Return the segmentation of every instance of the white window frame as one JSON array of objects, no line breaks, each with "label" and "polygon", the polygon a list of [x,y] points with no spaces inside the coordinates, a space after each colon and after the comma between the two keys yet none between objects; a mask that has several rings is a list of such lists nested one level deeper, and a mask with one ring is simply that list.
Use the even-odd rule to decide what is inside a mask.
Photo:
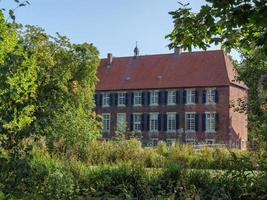
[{"label": "white window frame", "polygon": [[158,118],[159,113],[150,113],[149,116],[149,132],[158,132],[159,127],[159,123]]},{"label": "white window frame", "polygon": [[[111,121],[110,114],[111,113],[102,113],[102,120],[103,128],[103,132],[110,132],[110,126],[111,122],[110,119]],[[108,118],[105,118],[106,117]]]},{"label": "white window frame", "polygon": [[[133,131],[136,132],[141,132],[142,130],[142,113],[133,113]],[[141,119],[137,121],[137,117],[141,117],[138,119]],[[138,129],[136,128],[139,127]]]},{"label": "white window frame", "polygon": [[190,89],[186,89],[186,104],[190,104],[188,105],[192,104],[196,104],[195,100],[196,98],[196,89],[194,88]]},{"label": "white window frame", "polygon": [[208,133],[216,133],[216,112],[205,112],[205,125],[206,129],[205,132]]},{"label": "white window frame", "polygon": [[127,105],[125,105],[126,101],[126,92],[118,92],[117,95],[118,93],[118,97],[117,102],[118,100],[117,104],[119,107],[123,107]]},{"label": "white window frame", "polygon": [[126,113],[117,113],[117,123],[116,130],[121,132],[125,132],[126,130],[127,125],[126,120]]},{"label": "white window frame", "polygon": [[102,93],[102,106],[105,107],[109,107],[110,105],[110,93],[108,92],[104,92],[106,93]]},{"label": "white window frame", "polygon": [[[141,106],[142,104],[142,91],[136,91],[132,94],[134,95],[133,100],[133,105],[136,106]],[[138,101],[141,101],[139,102],[137,102],[137,101],[138,98]]]},{"label": "white window frame", "polygon": [[170,91],[166,91],[168,92],[167,97],[167,105],[176,105],[176,91],[174,90],[168,90]]},{"label": "white window frame", "polygon": [[[167,115],[167,132],[169,133],[173,133],[177,131],[176,128],[176,122],[177,124],[176,119],[176,115],[177,113],[172,112],[168,112]],[[169,123],[170,120],[174,120],[174,124],[173,121]],[[174,117],[174,119],[172,119],[170,118]]]},{"label": "white window frame", "polygon": [[[185,112],[185,132],[188,133],[194,133],[196,132],[195,127],[196,129],[195,124],[196,126],[195,120],[196,112]],[[190,120],[189,124],[189,128],[188,125],[188,120]],[[188,117],[187,114],[188,115],[190,115],[189,119]],[[192,114],[193,116],[193,117],[191,116]]]},{"label": "white window frame", "polygon": [[157,106],[159,103],[159,91],[157,90],[151,90],[150,93],[150,106]]},{"label": "white window frame", "polygon": [[216,104],[216,88],[206,88],[206,104]]}]

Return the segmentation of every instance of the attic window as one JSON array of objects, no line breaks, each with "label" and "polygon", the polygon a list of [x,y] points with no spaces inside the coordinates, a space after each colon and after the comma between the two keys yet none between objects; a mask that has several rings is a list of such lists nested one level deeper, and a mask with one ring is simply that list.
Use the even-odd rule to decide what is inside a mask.
[{"label": "attic window", "polygon": [[128,77],[125,77],[127,78],[124,80],[128,81],[132,78]]}]

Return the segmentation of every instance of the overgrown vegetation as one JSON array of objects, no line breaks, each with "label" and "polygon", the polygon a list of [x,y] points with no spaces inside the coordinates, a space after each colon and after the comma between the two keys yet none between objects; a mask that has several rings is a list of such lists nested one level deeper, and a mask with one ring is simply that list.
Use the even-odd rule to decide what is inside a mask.
[{"label": "overgrown vegetation", "polygon": [[[94,105],[92,98],[96,83],[96,69],[99,63],[97,49],[91,44],[73,44],[65,37],[58,34],[54,37],[47,35],[41,28],[32,26],[20,27],[14,23],[9,23],[5,20],[1,8],[0,13],[0,199],[107,199],[192,199],[196,197],[203,199],[267,199],[267,156],[266,150],[260,149],[253,151],[230,150],[222,148],[215,149],[207,148],[196,150],[191,146],[178,145],[167,149],[166,144],[161,144],[156,148],[142,148],[140,142],[134,139],[129,140],[103,141],[95,140],[99,135],[99,124],[92,109]],[[257,139],[264,138],[264,113],[259,108],[258,102],[253,101],[250,105],[255,115],[255,130],[257,134]],[[262,73],[261,68],[257,68],[256,72],[249,68],[243,68],[243,77],[256,88],[255,79]],[[262,60],[263,52],[257,42],[256,44],[260,63],[264,72],[267,60]],[[174,45],[181,44],[190,45],[195,42],[190,40],[178,41],[174,40],[177,35],[170,35]],[[249,51],[246,56],[251,56],[251,60],[246,58],[245,62],[256,65],[255,53]],[[266,42],[261,34],[252,36],[261,42],[266,50]],[[220,8],[230,4],[224,2],[219,5],[219,1],[208,1]],[[186,15],[187,19],[191,17],[189,10],[181,9],[178,14]],[[27,1],[15,0],[19,7],[30,3]],[[14,9],[10,9],[9,13],[11,20],[15,20]],[[204,18],[208,11],[206,5],[202,10]],[[237,46],[236,40],[230,42],[229,47]],[[245,39],[244,49],[251,45]],[[205,39],[209,39],[215,32],[210,32]],[[199,29],[200,33],[205,33],[206,29]],[[255,25],[262,25],[260,19]],[[213,26],[214,21],[206,24]],[[255,1],[261,7],[265,5]],[[250,78],[250,73],[257,75]],[[261,33],[263,29],[255,29]],[[201,34],[197,34],[200,38],[204,38]],[[201,47],[205,47],[205,43],[201,43]],[[212,16],[206,16],[208,20]],[[181,27],[186,24],[182,22]]]},{"label": "overgrown vegetation", "polygon": [[33,159],[20,163],[21,170],[17,167],[11,170],[17,171],[16,176],[9,173],[5,160],[1,161],[0,189],[2,196],[8,199],[106,199],[192,199],[197,195],[204,199],[265,199],[267,192],[267,166],[265,153],[230,150],[222,148],[217,149],[205,148],[196,151],[190,146],[179,146],[167,148],[165,144],[161,144],[156,148],[142,148],[140,142],[133,140],[100,142],[102,141],[91,141],[83,150],[78,152],[70,150],[64,154],[58,154],[61,151],[49,152],[44,140],[35,144],[31,155]]}]

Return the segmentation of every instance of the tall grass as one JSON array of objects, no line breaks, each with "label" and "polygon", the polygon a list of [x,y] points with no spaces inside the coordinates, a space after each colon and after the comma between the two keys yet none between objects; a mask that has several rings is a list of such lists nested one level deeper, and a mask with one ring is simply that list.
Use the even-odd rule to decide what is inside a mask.
[{"label": "tall grass", "polygon": [[110,141],[105,142],[97,141],[92,141],[78,151],[72,152],[69,150],[67,155],[48,152],[45,144],[39,144],[34,147],[32,154],[32,159],[25,163],[22,168],[12,171],[4,169],[5,163],[0,163],[1,174],[0,175],[0,198],[5,199],[106,199],[194,199],[197,195],[202,199],[266,199],[267,189],[267,175],[266,171],[255,171],[252,164],[255,161],[262,165],[259,161],[266,158],[264,153],[251,159],[250,156],[254,153],[235,150],[203,148],[197,151],[191,146],[183,145],[167,148],[165,144],[161,144],[156,148],[142,148],[140,143],[136,140]]}]

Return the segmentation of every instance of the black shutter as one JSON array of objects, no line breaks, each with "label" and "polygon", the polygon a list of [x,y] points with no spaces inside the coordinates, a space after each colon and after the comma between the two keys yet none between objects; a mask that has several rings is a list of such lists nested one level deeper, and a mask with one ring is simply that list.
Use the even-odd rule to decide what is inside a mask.
[{"label": "black shutter", "polygon": [[146,127],[147,125],[146,130],[149,131],[150,129],[150,116],[151,115],[147,114],[146,121]]},{"label": "black shutter", "polygon": [[114,98],[113,97],[113,93],[110,93],[109,96],[110,97],[109,100],[109,106],[112,106],[113,104]]},{"label": "black shutter", "polygon": [[117,106],[118,104],[118,93],[114,93],[113,96],[113,105]]},{"label": "black shutter", "polygon": [[142,92],[142,105],[145,105],[146,103],[146,92]]},{"label": "black shutter", "polygon": [[219,101],[219,95],[218,90],[215,90],[215,102],[218,103]]},{"label": "black shutter", "polygon": [[134,105],[134,92],[133,92],[128,93],[130,94],[130,105]]},{"label": "black shutter", "polygon": [[179,128],[180,121],[179,120],[179,114],[176,114],[176,130],[180,129]]},{"label": "black shutter", "polygon": [[206,114],[204,113],[202,113],[202,131],[206,131]]},{"label": "black shutter", "polygon": [[133,131],[133,114],[131,114],[129,120],[129,125],[130,131]]},{"label": "black shutter", "polygon": [[167,105],[168,101],[168,91],[164,91],[164,105]]},{"label": "black shutter", "polygon": [[162,114],[158,114],[158,131],[162,131],[163,130],[162,125]]},{"label": "black shutter", "polygon": [[187,103],[186,98],[187,95],[186,92],[187,94],[186,90],[183,90],[183,103],[186,104]]},{"label": "black shutter", "polygon": [[176,92],[176,104],[180,104],[180,91],[178,89]]},{"label": "black shutter", "polygon": [[198,92],[199,91],[195,90],[195,103],[198,103]]},{"label": "black shutter", "polygon": [[198,117],[199,119],[198,114],[195,114],[195,131],[198,131],[198,123],[199,125],[198,121]]},{"label": "black shutter", "polygon": [[126,93],[125,96],[125,105],[128,106],[129,104],[129,93]]},{"label": "black shutter", "polygon": [[148,105],[149,107],[150,103],[150,92],[148,90],[147,92],[146,99],[147,97],[146,101],[146,105]]},{"label": "black shutter", "polygon": [[158,103],[160,106],[162,102],[161,99],[162,94],[160,90],[158,93]]},{"label": "black shutter", "polygon": [[159,105],[164,105],[165,103],[165,91],[159,91]]},{"label": "black shutter", "polygon": [[205,104],[206,102],[206,90],[203,90],[202,93],[202,103]]},{"label": "black shutter", "polygon": [[163,123],[163,131],[167,131],[167,114],[163,114],[162,116],[163,116],[162,120],[163,119],[162,125]]},{"label": "black shutter", "polygon": [[103,98],[103,94],[99,94],[98,99],[99,104],[97,104],[101,107],[102,106]]},{"label": "black shutter", "polygon": [[146,118],[145,114],[142,114],[141,117],[141,131],[144,131],[145,129],[145,116]]},{"label": "black shutter", "polygon": [[216,122],[215,127],[216,132],[217,131],[219,126],[219,115],[220,114],[216,113],[215,118],[215,124]]}]

